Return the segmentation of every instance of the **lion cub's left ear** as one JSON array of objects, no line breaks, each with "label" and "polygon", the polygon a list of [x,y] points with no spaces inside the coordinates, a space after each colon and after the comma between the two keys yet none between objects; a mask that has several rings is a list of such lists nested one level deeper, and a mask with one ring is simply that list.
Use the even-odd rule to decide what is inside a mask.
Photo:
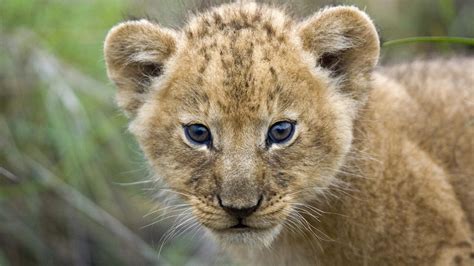
[{"label": "lion cub's left ear", "polygon": [[331,71],[333,76],[344,76],[343,78],[346,82],[343,89],[356,97],[360,94],[364,94],[361,87],[368,79],[378,60],[380,47],[378,35],[374,25],[368,16],[362,11],[354,7],[342,6],[340,7],[333,7],[324,9],[302,23],[298,27],[298,34],[302,41],[303,49],[313,54],[318,59],[316,64]]},{"label": "lion cub's left ear", "polygon": [[117,101],[118,105],[128,115],[133,117],[146,99],[154,78],[160,76],[169,58],[175,53],[176,47],[176,34],[171,30],[165,29],[146,20],[130,21],[119,24],[110,30],[106,38],[104,46],[104,54],[107,67],[107,71],[109,78],[118,86]]}]

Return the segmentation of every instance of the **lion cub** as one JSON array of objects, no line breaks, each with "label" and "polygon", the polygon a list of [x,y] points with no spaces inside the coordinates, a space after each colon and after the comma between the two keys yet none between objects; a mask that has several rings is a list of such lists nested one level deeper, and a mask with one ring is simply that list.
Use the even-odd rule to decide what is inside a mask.
[{"label": "lion cub", "polygon": [[135,135],[151,165],[169,188],[177,192],[192,206],[194,216],[231,255],[246,265],[473,265],[474,183],[474,59],[459,59],[419,62],[375,70],[379,55],[379,39],[373,23],[365,13],[354,7],[341,6],[324,9],[304,21],[295,21],[280,10],[255,3],[235,3],[221,6],[196,16],[180,31],[166,29],[145,20],[124,22],[113,28],[108,34],[104,48],[109,78],[118,86],[117,103],[131,119],[130,130]]}]

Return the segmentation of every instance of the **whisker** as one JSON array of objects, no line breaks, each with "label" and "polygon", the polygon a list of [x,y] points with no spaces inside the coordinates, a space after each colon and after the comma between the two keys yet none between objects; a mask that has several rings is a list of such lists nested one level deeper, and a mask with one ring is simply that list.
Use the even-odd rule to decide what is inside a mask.
[{"label": "whisker", "polygon": [[[166,220],[183,215],[183,213],[178,213],[180,214],[169,215],[171,216],[162,217],[163,215],[158,216],[156,219],[159,219],[152,222],[151,223],[141,227],[140,229],[143,229],[149,227],[165,220]],[[186,208],[188,209],[182,210],[183,212],[188,211],[192,208]],[[178,211],[182,211],[180,210],[175,210]]]},{"label": "whisker", "polygon": [[160,212],[168,212],[173,209],[178,208],[187,207],[185,206],[190,206],[190,204],[184,203],[185,204],[180,204],[176,205],[166,206],[162,208],[154,210],[153,209],[148,213],[143,216],[143,218],[145,218],[155,213]]},{"label": "whisker", "polygon": [[168,188],[160,188],[161,191],[171,192],[172,193],[184,196],[188,198],[193,198],[194,196],[190,194],[183,192],[178,191]]},{"label": "whisker", "polygon": [[[188,215],[191,213],[183,213],[177,217],[175,221],[175,225],[174,225],[169,229],[165,232],[165,233],[160,239],[161,244],[158,252],[158,256],[160,256],[163,248],[169,239],[172,234],[177,230],[179,226],[183,225],[183,219],[186,219],[185,222],[186,221],[191,218],[186,218],[186,215]],[[182,216],[184,217],[180,218],[178,217]]]},{"label": "whisker", "polygon": [[154,182],[153,180],[142,180],[144,181],[127,182],[112,182],[112,184],[122,186],[130,186],[137,185],[146,184]]},{"label": "whisker", "polygon": [[173,239],[173,238],[178,232],[178,231],[180,228],[185,226],[188,222],[193,221],[194,217],[190,216],[192,217],[189,217],[183,221],[181,221],[170,229],[166,235],[165,234],[163,240],[160,239],[160,242],[162,242],[159,250],[159,254],[160,254],[162,249],[169,240]]}]

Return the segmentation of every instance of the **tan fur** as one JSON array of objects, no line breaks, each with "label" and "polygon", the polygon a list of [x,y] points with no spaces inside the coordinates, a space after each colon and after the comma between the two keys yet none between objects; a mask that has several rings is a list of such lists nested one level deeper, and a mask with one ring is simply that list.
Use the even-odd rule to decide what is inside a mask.
[{"label": "tan fur", "polygon": [[[374,70],[379,54],[378,36],[372,23],[365,13],[353,7],[326,8],[303,22],[296,22],[280,10],[252,3],[236,3],[218,7],[192,18],[183,31],[175,32],[146,21],[122,23],[111,30],[105,42],[105,55],[109,76],[118,86],[118,103],[131,118],[130,130],[134,133],[154,169],[168,187],[181,195],[193,208],[194,215],[219,243],[238,260],[255,265],[473,265],[472,227],[474,223],[474,59],[457,59],[420,62]],[[237,222],[219,206],[217,195],[227,204],[241,208],[255,205],[261,194],[264,198],[258,210],[244,221],[253,229],[240,230],[228,229]],[[283,120],[296,121],[296,133],[288,143],[268,146],[266,142],[267,129],[274,123]],[[211,149],[188,142],[183,132],[183,125],[202,123],[209,128],[213,137]]]}]

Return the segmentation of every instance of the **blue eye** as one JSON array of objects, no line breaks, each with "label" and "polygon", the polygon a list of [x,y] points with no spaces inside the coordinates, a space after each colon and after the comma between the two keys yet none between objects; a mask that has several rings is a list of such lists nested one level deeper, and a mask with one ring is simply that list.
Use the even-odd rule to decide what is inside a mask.
[{"label": "blue eye", "polygon": [[190,124],[192,125],[188,125],[184,126],[184,128],[185,134],[189,141],[190,141],[196,144],[203,145],[208,145],[211,141],[211,134],[208,128],[205,126],[201,124]]},{"label": "blue eye", "polygon": [[270,144],[274,144],[274,143],[278,144],[286,142],[290,140],[293,135],[295,130],[295,126],[294,123],[286,121],[282,121],[276,123],[271,126],[268,132],[267,142]]}]

